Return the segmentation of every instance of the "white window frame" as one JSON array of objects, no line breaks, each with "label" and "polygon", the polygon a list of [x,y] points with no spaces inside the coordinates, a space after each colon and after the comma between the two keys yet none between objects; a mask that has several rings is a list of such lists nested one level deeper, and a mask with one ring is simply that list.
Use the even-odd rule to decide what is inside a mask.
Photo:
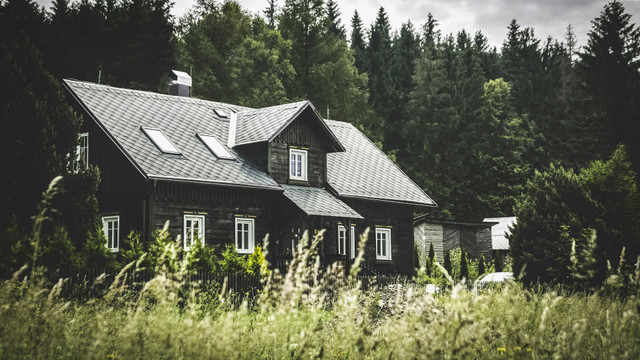
[{"label": "white window frame", "polygon": [[[391,228],[380,228],[376,227],[375,231],[376,237],[375,239],[376,243],[376,260],[392,260],[391,251],[392,248],[391,243]],[[383,234],[387,238],[383,240],[382,238]],[[382,243],[384,240],[384,244]]]},{"label": "white window frame", "polygon": [[[103,228],[102,229],[107,241],[104,245],[112,252],[119,252],[120,224],[120,215],[113,215],[111,216],[103,216],[102,219]],[[115,226],[111,229],[116,231],[115,240],[113,237],[113,232],[110,234],[108,229],[109,223],[115,223]]]},{"label": "white window frame", "polygon": [[203,143],[213,154],[218,159],[235,160],[235,158],[229,151],[215,136],[197,133],[196,135]]},{"label": "white window frame", "polygon": [[351,225],[350,230],[350,239],[351,255],[351,259],[353,259],[355,258],[357,254],[356,253],[357,249],[355,237],[355,225]]},{"label": "white window frame", "polygon": [[[234,234],[236,251],[241,254],[250,254],[254,252],[255,248],[255,219],[251,218],[236,217],[235,220]],[[239,232],[238,225],[246,225],[247,247],[246,247],[238,245],[244,245],[243,243],[245,232],[244,227],[241,231],[243,236],[240,240],[238,236]]]},{"label": "white window frame", "polygon": [[[292,180],[296,180],[307,181],[307,174],[308,154],[307,150],[296,149],[290,148],[289,151],[289,178]],[[301,170],[301,175],[294,174],[294,167],[296,163],[297,165],[297,160],[293,160],[294,156],[300,156]]]},{"label": "white window frame", "polygon": [[[87,169],[89,162],[89,133],[85,132],[78,135],[78,142],[76,146],[76,156],[73,165],[73,170],[77,173],[81,169]],[[83,140],[87,139],[86,140],[86,144],[83,144]],[[84,149],[84,154],[83,151],[83,147]]]},{"label": "white window frame", "polygon": [[[191,225],[194,221],[198,221],[199,226],[197,230],[198,230],[198,234],[202,244],[202,246],[205,246],[205,230],[206,232],[205,223],[205,215],[184,214],[183,219],[183,248],[188,251],[192,246],[194,241],[193,236],[194,229],[193,224],[189,229],[187,226],[187,221],[191,221]],[[188,239],[187,234],[191,235],[190,236],[191,240],[190,244],[187,244]]]},{"label": "white window frame", "polygon": [[338,225],[337,247],[337,253],[340,255],[346,255],[346,227],[342,225]]},{"label": "white window frame", "polygon": [[162,153],[167,154],[181,155],[180,151],[177,147],[161,129],[154,128],[140,127],[145,134],[150,140]]}]

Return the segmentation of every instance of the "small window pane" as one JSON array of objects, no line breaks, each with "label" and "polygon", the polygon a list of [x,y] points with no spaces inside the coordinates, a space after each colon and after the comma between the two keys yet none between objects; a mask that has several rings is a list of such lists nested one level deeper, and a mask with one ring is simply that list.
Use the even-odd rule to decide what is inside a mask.
[{"label": "small window pane", "polygon": [[235,158],[227,149],[224,145],[223,146],[215,136],[196,134],[207,147],[217,158],[221,159],[225,159],[234,160]]},{"label": "small window pane", "polygon": [[180,154],[179,150],[172,143],[161,130],[153,129],[141,128],[145,133],[159,149],[161,151],[164,153],[175,154]]}]

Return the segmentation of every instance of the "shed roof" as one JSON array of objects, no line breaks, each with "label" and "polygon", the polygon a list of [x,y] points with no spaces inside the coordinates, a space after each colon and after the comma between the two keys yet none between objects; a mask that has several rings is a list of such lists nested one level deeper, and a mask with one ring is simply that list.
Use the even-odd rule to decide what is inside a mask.
[{"label": "shed roof", "polygon": [[316,216],[326,216],[357,219],[362,219],[363,217],[343,202],[324,189],[311,187],[288,185],[281,185],[284,189],[284,195],[306,214]]},{"label": "shed roof", "polygon": [[510,250],[508,237],[511,233],[510,227],[516,224],[517,218],[515,217],[494,217],[492,218],[486,218],[482,221],[487,222],[491,222],[498,223],[492,226],[492,250]]}]

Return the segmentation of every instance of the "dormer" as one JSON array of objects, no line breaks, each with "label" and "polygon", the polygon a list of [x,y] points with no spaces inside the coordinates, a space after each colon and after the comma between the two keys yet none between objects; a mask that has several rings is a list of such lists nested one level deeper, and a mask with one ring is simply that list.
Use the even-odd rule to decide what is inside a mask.
[{"label": "dormer", "polygon": [[318,187],[324,187],[326,183],[327,153],[346,151],[342,145],[309,101],[298,102],[259,109],[240,111],[230,119],[229,146],[246,153],[252,153],[252,158],[264,168],[277,183],[284,184],[291,184]]}]

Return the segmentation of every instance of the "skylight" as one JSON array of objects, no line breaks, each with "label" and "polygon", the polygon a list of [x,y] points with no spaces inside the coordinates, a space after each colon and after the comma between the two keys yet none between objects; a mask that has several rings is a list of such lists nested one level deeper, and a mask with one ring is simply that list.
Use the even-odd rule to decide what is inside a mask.
[{"label": "skylight", "polygon": [[156,129],[152,129],[141,127],[143,131],[158,148],[161,152],[169,154],[176,154],[180,155],[180,152],[166,136],[161,130]]},{"label": "skylight", "polygon": [[209,135],[203,135],[198,133],[197,135],[200,139],[209,149],[217,158],[222,159],[235,160],[235,157],[220,143],[218,139],[213,136]]},{"label": "skylight", "polygon": [[226,111],[219,109],[214,109],[214,111],[219,117],[224,118],[228,118],[229,116],[229,115]]}]

